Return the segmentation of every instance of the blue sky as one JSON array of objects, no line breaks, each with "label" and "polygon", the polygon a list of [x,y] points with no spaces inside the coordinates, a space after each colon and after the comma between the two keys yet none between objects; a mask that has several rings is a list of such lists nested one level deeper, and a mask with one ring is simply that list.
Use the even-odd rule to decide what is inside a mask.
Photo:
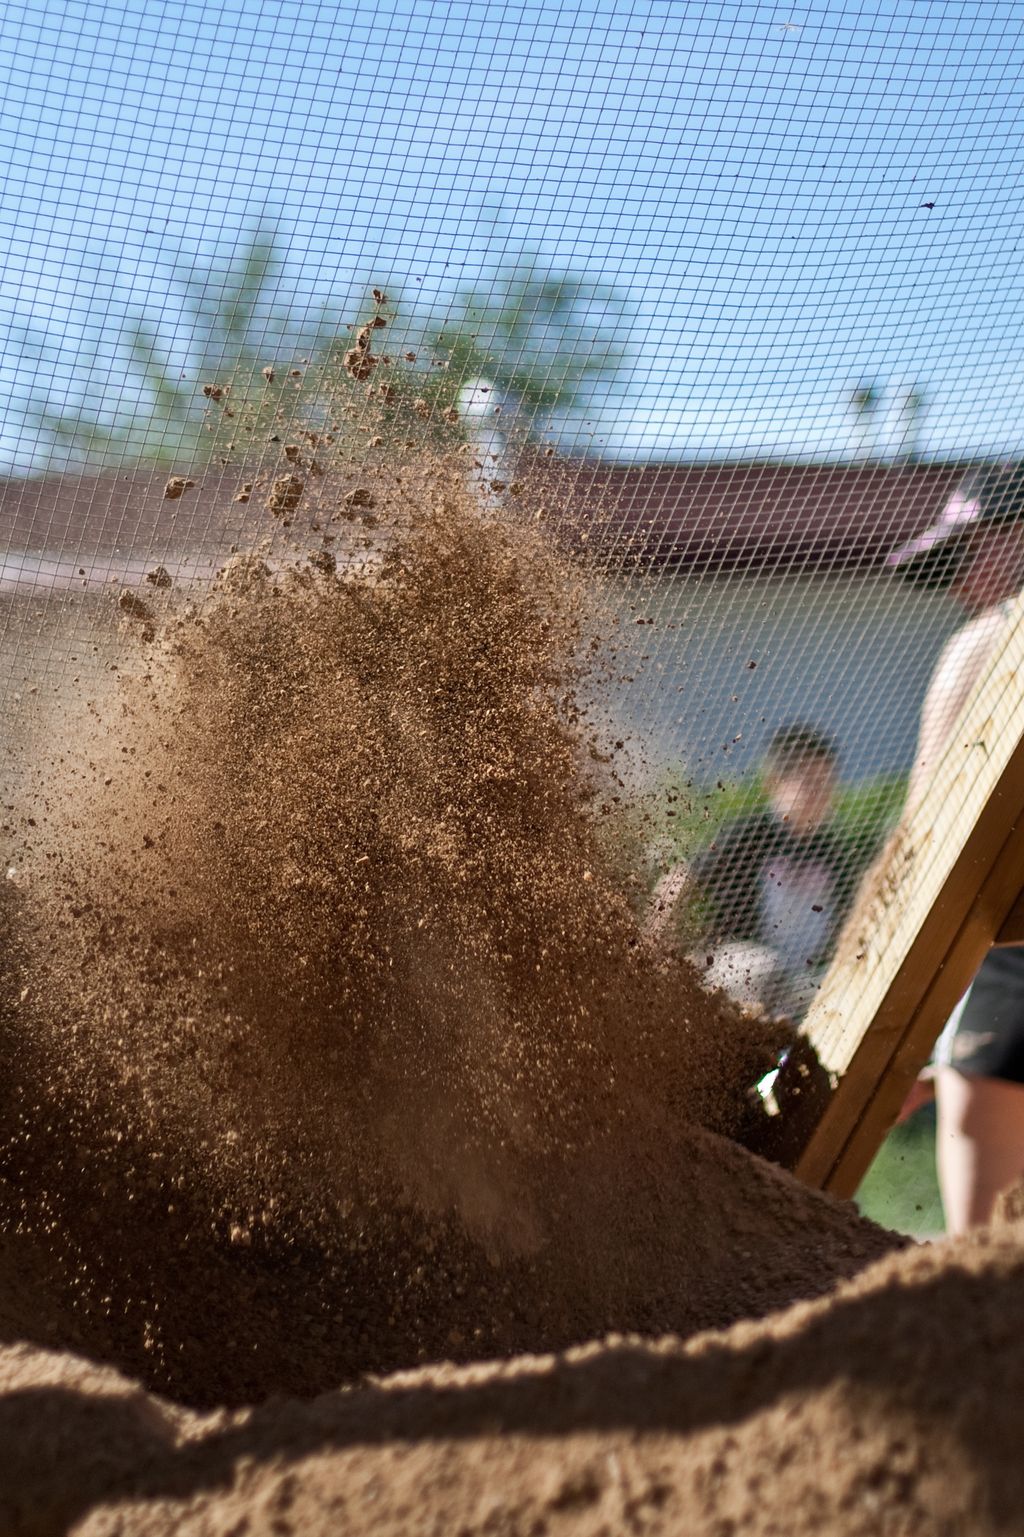
[{"label": "blue sky", "polygon": [[0,275],[1,382],[8,410],[0,431],[0,465],[29,468],[33,456],[19,417],[31,390],[110,404],[127,397],[117,335],[132,314],[146,312],[186,370],[189,347],[173,272],[195,261],[215,266],[261,222],[276,224],[288,244],[287,285],[298,307],[332,303],[348,314],[373,282],[402,294],[407,313],[443,304],[525,245],[554,268],[573,267],[621,289],[629,315],[629,361],[620,386],[577,425],[580,446],[628,457],[757,454],[821,455],[863,448],[846,405],[851,387],[871,380],[886,390],[872,443],[893,448],[901,435],[900,400],[915,385],[925,393],[921,446],[928,453],[964,455],[1024,448],[1024,7],[1019,0],[823,0],[807,5],[674,1],[382,0],[355,6],[298,0],[179,3],[36,0],[0,8]]}]

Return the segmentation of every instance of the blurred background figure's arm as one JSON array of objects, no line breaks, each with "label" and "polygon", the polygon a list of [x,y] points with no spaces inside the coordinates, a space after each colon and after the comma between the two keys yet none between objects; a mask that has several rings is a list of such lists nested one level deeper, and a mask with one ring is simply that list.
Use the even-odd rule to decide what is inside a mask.
[{"label": "blurred background figure's arm", "polygon": [[919,803],[950,741],[958,717],[992,653],[996,640],[1006,621],[1001,610],[989,610],[966,625],[951,638],[941,654],[932,677],[923,705],[917,750],[910,776],[904,816]]}]

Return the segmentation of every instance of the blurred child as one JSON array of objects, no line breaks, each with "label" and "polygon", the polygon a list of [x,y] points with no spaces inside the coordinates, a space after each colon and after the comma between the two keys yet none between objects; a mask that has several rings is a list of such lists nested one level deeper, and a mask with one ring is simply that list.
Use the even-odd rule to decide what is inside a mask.
[{"label": "blurred child", "polygon": [[763,808],[724,823],[711,845],[690,864],[677,864],[660,880],[653,896],[645,931],[653,942],[664,942],[683,892],[700,898],[708,917],[706,981],[742,1001],[798,1018],[810,1001],[852,896],[858,872],[832,824],[838,769],[838,756],[832,740],[808,725],[796,722],[775,732],[761,766],[767,804]]}]

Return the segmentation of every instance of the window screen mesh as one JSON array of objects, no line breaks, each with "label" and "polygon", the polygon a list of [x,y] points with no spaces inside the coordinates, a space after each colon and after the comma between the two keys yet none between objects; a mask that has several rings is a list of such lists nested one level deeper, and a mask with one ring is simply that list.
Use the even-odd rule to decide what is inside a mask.
[{"label": "window screen mesh", "polygon": [[[967,617],[962,593],[928,579],[933,548],[965,550],[955,510],[1024,443],[1021,252],[1022,11],[1003,0],[813,4],[408,0],[406,4],[37,2],[3,21],[0,511],[0,662],[5,788],[16,787],[62,690],[86,690],[138,648],[132,599],[159,608],[164,582],[199,595],[229,550],[292,540],[267,503],[289,473],[309,481],[332,413],[379,457],[408,426],[466,444],[482,503],[540,508],[632,635],[629,666],[595,685],[595,709],[622,747],[626,795],[645,808],[644,877],[651,887],[683,861],[690,879],[665,923],[719,981],[799,1014],[826,960],[846,903],[902,803],[926,685],[944,645]],[[800,772],[799,753],[765,776],[765,754],[782,733],[835,776],[822,822],[793,843],[767,792]],[[359,330],[383,317],[372,351],[392,354],[406,415],[382,409],[378,369],[360,379]],[[911,575],[904,581],[891,558],[923,537]],[[1017,554],[1008,545],[998,600],[1014,590]]]}]

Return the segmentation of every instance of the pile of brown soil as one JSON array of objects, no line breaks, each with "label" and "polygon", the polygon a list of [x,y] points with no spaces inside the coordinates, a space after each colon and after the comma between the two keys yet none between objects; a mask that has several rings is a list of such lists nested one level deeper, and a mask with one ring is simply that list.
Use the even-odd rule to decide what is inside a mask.
[{"label": "pile of brown soil", "polygon": [[178,1400],[204,1407],[259,1402],[274,1394],[313,1396],[369,1371],[393,1371],[426,1360],[470,1361],[566,1347],[612,1330],[684,1334],[779,1309],[796,1297],[813,1297],[897,1243],[846,1208],[816,1195],[734,1145],[695,1128],[674,1137],[661,1156],[622,1139],[615,1148],[569,1158],[560,1181],[539,1192],[536,1207],[546,1225],[532,1253],[494,1260],[455,1218],[429,1220],[399,1203],[315,1227],[293,1211],[249,1242],[237,1242],[237,1223],[211,1205],[208,1186],[184,1189],[174,1173],[173,1201],[153,1160],[136,1146],[119,1162],[91,1150],[88,1172],[77,1166],[73,1145],[45,1129],[40,1163],[0,1186],[4,1229],[0,1284],[0,1339],[71,1349],[112,1364]]},{"label": "pile of brown soil", "polygon": [[884,1260],[822,1302],[796,1306],[780,1317],[691,1340],[614,1338],[555,1357],[524,1357],[506,1364],[435,1368],[373,1381],[308,1402],[276,1402],[243,1413],[200,1418],[151,1397],[116,1373],[22,1346],[0,1350],[0,1426],[8,1472],[0,1488],[2,1530],[25,1537],[71,1531],[82,1537],[259,1532],[318,1534],[441,1532],[473,1537],[507,1534],[685,1533],[697,1537],[905,1534],[909,1537],[998,1537],[1019,1530],[1024,1481],[1018,1450],[1024,1367],[1024,1249],[1019,1235],[988,1233],[946,1248],[916,1250]]}]

